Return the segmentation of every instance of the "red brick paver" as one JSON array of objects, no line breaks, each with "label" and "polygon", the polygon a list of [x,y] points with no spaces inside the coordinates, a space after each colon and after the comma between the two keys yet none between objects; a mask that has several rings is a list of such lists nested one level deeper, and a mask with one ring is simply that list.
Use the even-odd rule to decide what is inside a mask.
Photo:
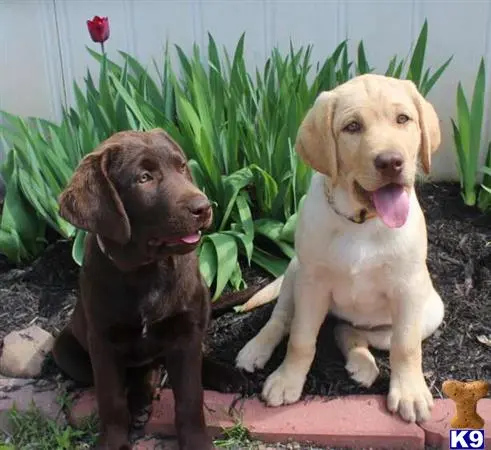
[{"label": "red brick paver", "polygon": [[93,414],[97,413],[97,404],[96,400],[95,393],[92,389],[88,389],[90,390],[83,391],[73,399],[72,404],[70,410],[67,414],[67,419],[70,424],[74,426],[80,426],[84,421],[86,419]]},{"label": "red brick paver", "polygon": [[[449,422],[455,411],[455,406],[451,400],[436,400],[431,420],[420,425],[406,423],[397,416],[386,412],[386,396],[350,396],[329,400],[317,398],[287,406],[276,408],[268,408],[258,399],[249,399],[237,402],[231,417],[229,409],[236,396],[205,391],[205,416],[212,435],[217,437],[224,427],[233,426],[235,417],[249,430],[253,438],[261,442],[271,443],[292,441],[309,443],[321,446],[357,448],[423,449],[427,445],[448,449],[448,436]],[[165,436],[174,436],[174,400],[171,390],[163,390],[159,401],[154,402],[153,412],[145,428],[146,433]],[[89,390],[74,401],[69,419],[72,424],[78,424],[89,415],[97,411],[94,394]],[[491,449],[491,399],[481,399],[478,404],[478,412],[485,419],[486,447]],[[152,441],[142,442],[134,449],[145,450]]]},{"label": "red brick paver", "polygon": [[[449,449],[449,424],[455,413],[455,403],[451,400],[445,399],[436,401],[432,415],[432,419],[426,423],[420,424],[425,432],[425,440],[426,444],[444,449]],[[485,440],[486,444],[485,448],[491,449],[491,399],[481,399],[477,405],[477,412],[485,421]]]},{"label": "red brick paver", "polygon": [[[257,399],[246,400],[240,409],[237,405],[239,419],[255,439],[265,442],[284,442],[292,440],[320,445],[355,448],[380,447],[391,448],[424,449],[424,431],[415,424],[408,424],[387,412],[385,408],[385,396],[352,396],[328,401],[319,398],[279,408],[269,408]],[[207,421],[213,435],[217,435],[222,428],[233,424],[232,418],[227,415],[227,411],[234,399],[233,395],[228,395],[206,392]],[[171,391],[167,391],[165,396],[154,407],[154,412],[147,426],[147,432],[169,435],[173,433],[173,403]]]},{"label": "red brick paver", "polygon": [[318,398],[279,408],[267,408],[259,400],[252,400],[248,402],[244,412],[244,423],[254,437],[267,442],[284,442],[290,439],[300,442],[307,442],[322,446],[345,447],[354,449],[371,447],[380,448],[391,448],[422,449],[424,445],[424,432],[416,425],[406,423],[386,411],[385,404],[385,397],[379,396],[350,396],[328,401]]},{"label": "red brick paver", "polygon": [[[205,419],[211,434],[218,437],[224,428],[234,425],[233,419],[229,414],[229,408],[235,397],[232,395],[222,394],[208,390],[205,395]],[[145,428],[147,434],[158,433],[164,435],[174,435],[175,431],[174,426],[174,399],[171,390],[165,390],[161,391],[160,400],[154,402],[152,414]]]}]

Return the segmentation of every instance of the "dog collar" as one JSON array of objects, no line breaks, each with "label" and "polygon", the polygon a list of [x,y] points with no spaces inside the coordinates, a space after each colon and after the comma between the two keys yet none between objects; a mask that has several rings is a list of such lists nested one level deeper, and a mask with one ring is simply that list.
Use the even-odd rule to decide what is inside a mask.
[{"label": "dog collar", "polygon": [[328,202],[331,207],[335,213],[341,216],[354,223],[358,224],[362,224],[368,220],[376,217],[376,214],[373,212],[369,212],[367,208],[363,208],[354,214],[352,215],[347,215],[343,213],[336,207],[333,193],[330,188],[328,183],[328,179],[324,177],[324,191]]},{"label": "dog collar", "polygon": [[[127,271],[129,268],[125,266],[122,266],[116,259],[111,256],[103,242],[101,237],[99,236],[101,235],[96,235],[96,237],[99,248],[103,254],[119,268],[119,269]],[[152,258],[147,260],[146,260],[142,263],[137,266],[142,266],[147,265],[153,262]]]},{"label": "dog collar", "polygon": [[98,235],[96,235],[97,242],[100,249],[103,254],[109,259],[114,262],[114,260],[109,253],[106,248],[100,236]]}]

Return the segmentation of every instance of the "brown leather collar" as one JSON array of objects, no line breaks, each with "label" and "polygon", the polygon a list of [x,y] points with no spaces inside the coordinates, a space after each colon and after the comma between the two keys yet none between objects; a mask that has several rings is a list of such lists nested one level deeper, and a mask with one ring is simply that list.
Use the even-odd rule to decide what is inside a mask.
[{"label": "brown leather collar", "polygon": [[324,190],[327,200],[329,204],[336,214],[345,218],[353,223],[362,224],[368,220],[376,217],[376,212],[369,212],[367,208],[363,208],[356,212],[352,215],[346,215],[340,211],[336,206],[334,197],[329,185],[329,180],[326,178],[324,178]]}]

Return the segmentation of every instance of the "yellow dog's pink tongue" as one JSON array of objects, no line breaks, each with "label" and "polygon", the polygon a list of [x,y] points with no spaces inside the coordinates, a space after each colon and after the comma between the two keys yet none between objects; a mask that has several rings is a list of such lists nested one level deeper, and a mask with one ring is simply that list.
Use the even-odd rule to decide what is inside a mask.
[{"label": "yellow dog's pink tongue", "polygon": [[390,228],[397,228],[403,226],[407,219],[409,211],[409,196],[405,189],[401,186],[396,184],[390,184],[373,192],[373,200],[377,213],[383,222]]}]

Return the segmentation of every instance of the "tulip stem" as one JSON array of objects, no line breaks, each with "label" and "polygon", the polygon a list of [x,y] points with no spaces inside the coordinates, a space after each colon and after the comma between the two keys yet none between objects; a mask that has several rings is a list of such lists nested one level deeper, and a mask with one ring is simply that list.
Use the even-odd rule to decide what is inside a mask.
[{"label": "tulip stem", "polygon": [[103,55],[105,52],[104,46],[104,42],[101,42],[101,49]]}]

